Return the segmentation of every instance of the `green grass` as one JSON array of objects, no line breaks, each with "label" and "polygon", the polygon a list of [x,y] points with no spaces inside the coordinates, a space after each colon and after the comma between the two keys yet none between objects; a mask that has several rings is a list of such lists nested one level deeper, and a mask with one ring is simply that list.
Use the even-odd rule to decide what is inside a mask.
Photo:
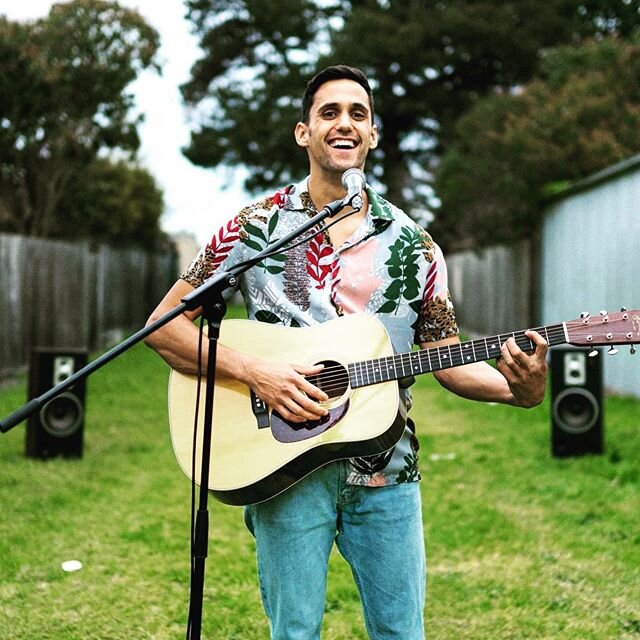
[{"label": "green grass", "polygon": [[[430,640],[473,639],[633,640],[640,637],[640,403],[626,398],[608,398],[605,413],[606,455],[560,460],[550,457],[549,403],[529,411],[463,401],[445,392],[427,375],[414,386],[414,417],[420,430],[425,524],[429,561],[428,630]],[[173,459],[165,408],[167,368],[152,352],[140,345],[92,376],[89,381],[84,456],[79,460],[32,461],[24,456],[24,425],[0,436],[0,640],[78,639],[123,640],[184,638],[189,591],[189,520],[190,486]],[[210,542],[205,591],[203,638],[261,640],[269,638],[256,584],[253,541],[243,527],[241,510],[211,501]],[[336,553],[332,559],[324,635],[327,640],[366,639],[357,594],[347,566]],[[24,402],[25,386],[21,381],[0,391],[0,416],[5,416]],[[64,573],[59,565],[69,559],[79,559],[84,567],[76,573]]]}]

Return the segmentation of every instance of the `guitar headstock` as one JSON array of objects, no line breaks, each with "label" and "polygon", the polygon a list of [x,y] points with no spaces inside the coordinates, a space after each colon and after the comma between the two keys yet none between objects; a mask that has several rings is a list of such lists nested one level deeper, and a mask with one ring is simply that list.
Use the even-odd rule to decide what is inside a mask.
[{"label": "guitar headstock", "polygon": [[[640,343],[640,310],[627,310],[623,307],[620,312],[610,313],[602,310],[598,316],[591,317],[588,313],[581,314],[580,318],[565,324],[568,338],[567,342],[575,346],[591,347],[621,345],[627,344],[632,345]],[[635,352],[633,345],[631,353]]]}]

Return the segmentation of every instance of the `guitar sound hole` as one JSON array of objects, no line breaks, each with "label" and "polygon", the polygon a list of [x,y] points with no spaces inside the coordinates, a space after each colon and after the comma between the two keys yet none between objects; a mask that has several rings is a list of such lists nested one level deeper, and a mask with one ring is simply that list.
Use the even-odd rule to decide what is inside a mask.
[{"label": "guitar sound hole", "polygon": [[349,380],[348,373],[345,367],[336,361],[324,360],[316,364],[324,364],[324,369],[318,374],[312,375],[307,377],[309,382],[323,391],[329,396],[329,402],[338,399],[344,395],[349,387]]},{"label": "guitar sound hole", "polygon": [[[271,417],[271,426],[274,437],[281,442],[294,442],[318,435],[329,429],[342,419],[348,409],[349,401],[345,401],[329,408],[329,413],[318,420],[311,420],[300,423],[287,422],[277,411],[273,411]],[[324,365],[324,369],[318,374],[306,377],[309,382],[323,391],[329,396],[329,403],[335,402],[344,396],[349,387],[349,381],[347,369],[336,361],[325,360],[318,363]]]}]

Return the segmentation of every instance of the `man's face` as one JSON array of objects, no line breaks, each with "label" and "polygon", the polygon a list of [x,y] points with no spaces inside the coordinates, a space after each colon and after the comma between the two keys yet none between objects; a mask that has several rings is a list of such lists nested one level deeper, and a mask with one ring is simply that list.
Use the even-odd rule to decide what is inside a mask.
[{"label": "man's face", "polygon": [[310,111],[308,124],[300,122],[296,125],[295,134],[298,145],[307,149],[312,174],[318,172],[334,175],[341,174],[347,169],[354,167],[363,169],[368,152],[377,145],[377,127],[372,124],[372,115],[367,94],[364,88],[354,81],[345,79],[328,81],[320,86],[314,97]]}]

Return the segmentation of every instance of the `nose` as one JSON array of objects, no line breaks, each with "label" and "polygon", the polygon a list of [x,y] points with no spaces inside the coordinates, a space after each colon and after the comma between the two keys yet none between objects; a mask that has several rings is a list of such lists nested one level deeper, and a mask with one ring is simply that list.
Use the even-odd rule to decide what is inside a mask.
[{"label": "nose", "polygon": [[352,126],[351,116],[347,110],[343,110],[340,114],[336,125],[337,129],[341,131],[351,130]]}]

